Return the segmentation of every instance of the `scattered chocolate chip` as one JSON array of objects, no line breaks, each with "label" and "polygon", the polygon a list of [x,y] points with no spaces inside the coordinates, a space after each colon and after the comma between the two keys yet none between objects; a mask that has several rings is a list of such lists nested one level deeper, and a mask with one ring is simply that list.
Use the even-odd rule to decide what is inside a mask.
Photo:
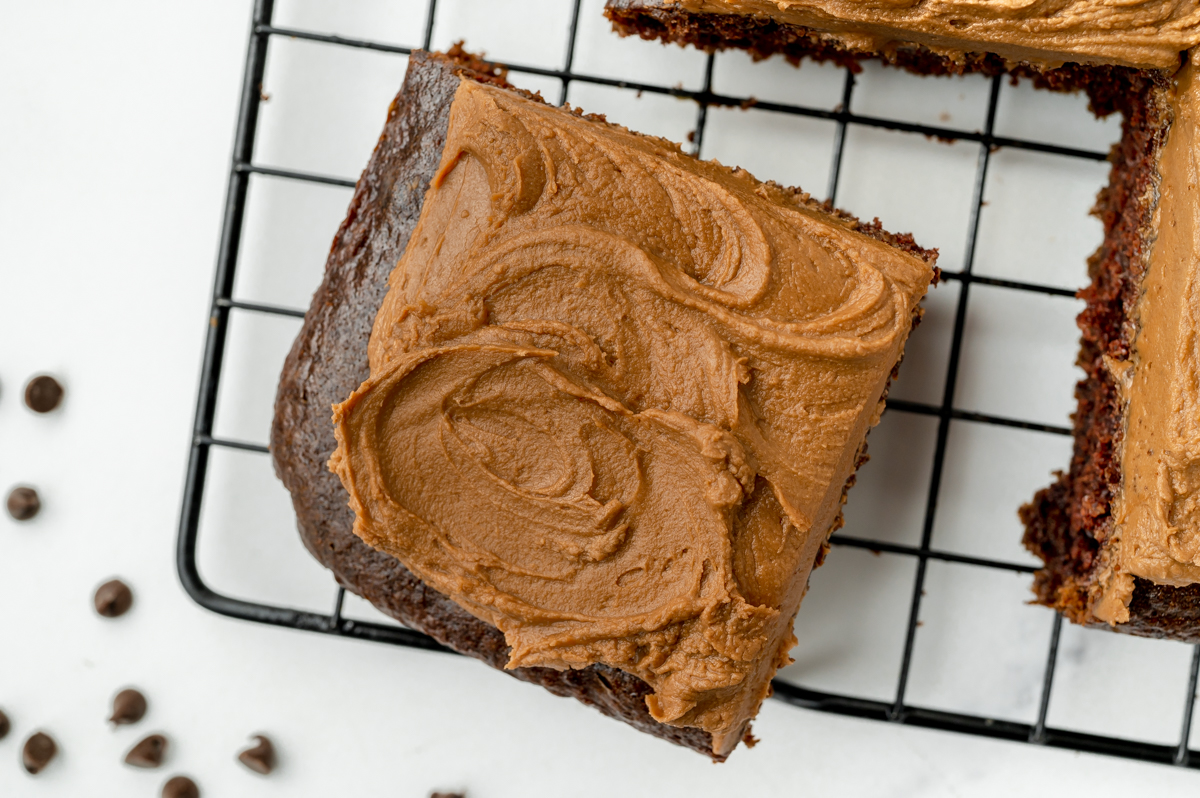
[{"label": "scattered chocolate chip", "polygon": [[51,737],[42,732],[36,732],[26,740],[22,752],[22,763],[29,774],[36,774],[40,772],[47,766],[57,753],[57,745]]},{"label": "scattered chocolate chip", "polygon": [[256,772],[263,775],[269,774],[275,768],[275,753],[273,745],[269,738],[263,735],[255,735],[257,744],[238,753],[238,759],[243,765]]},{"label": "scattered chocolate chip", "polygon": [[0,740],[4,739],[12,728],[8,718],[3,711],[0,711]]},{"label": "scattered chocolate chip", "polygon": [[47,413],[55,409],[60,403],[64,393],[62,386],[54,378],[47,375],[40,375],[30,380],[27,384],[25,390],[25,403],[32,410],[38,413]]},{"label": "scattered chocolate chip", "polygon": [[162,798],[199,798],[200,792],[196,784],[189,778],[185,776],[175,776],[170,779],[164,784],[161,794]]},{"label": "scattered chocolate chip", "polygon": [[19,521],[25,521],[34,518],[38,513],[41,506],[40,499],[36,491],[32,488],[22,486],[14,488],[7,497],[7,510],[11,517]]},{"label": "scattered chocolate chip", "polygon": [[123,615],[130,609],[133,599],[132,593],[129,587],[117,578],[103,584],[95,591],[94,602],[97,613],[104,617],[113,618]]},{"label": "scattered chocolate chip", "polygon": [[135,689],[130,688],[120,691],[114,698],[113,703],[112,714],[108,721],[116,725],[126,725],[136,723],[144,717],[147,709],[147,703],[143,694]]},{"label": "scattered chocolate chip", "polygon": [[146,737],[133,746],[124,758],[125,763],[140,768],[155,768],[160,766],[165,758],[168,742],[164,735],[154,734]]}]

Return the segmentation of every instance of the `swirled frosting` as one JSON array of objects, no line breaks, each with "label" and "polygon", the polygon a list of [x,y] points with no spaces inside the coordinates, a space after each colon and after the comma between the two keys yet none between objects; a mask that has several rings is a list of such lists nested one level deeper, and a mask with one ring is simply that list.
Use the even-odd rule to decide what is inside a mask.
[{"label": "swirled frosting", "polygon": [[674,145],[549,107],[501,89],[464,80],[455,95],[442,162],[372,330],[369,379],[333,412],[339,446],[330,464],[346,485],[362,540],[396,557],[428,584],[502,631],[511,649],[509,667],[577,668],[600,662],[631,672],[653,687],[648,709],[659,721],[708,729],[720,754],[735,746],[792,646],[791,624],[815,557],[839,511],[845,485],[933,271],[925,260],[855,231],[854,225],[742,172],[688,158]]},{"label": "swirled frosting", "polygon": [[1028,62],[1052,68],[1068,61],[1175,70],[1180,64],[1180,53],[1200,43],[1200,3],[1196,0],[662,0],[663,5],[700,13],[755,14],[824,32],[856,49],[871,52],[885,51],[901,43],[919,43],[938,53],[959,59],[963,53],[993,52],[1013,62]]}]

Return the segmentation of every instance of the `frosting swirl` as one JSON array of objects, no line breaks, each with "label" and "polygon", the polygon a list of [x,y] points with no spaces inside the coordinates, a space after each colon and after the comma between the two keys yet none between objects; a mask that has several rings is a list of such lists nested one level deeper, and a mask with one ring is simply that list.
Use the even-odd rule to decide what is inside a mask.
[{"label": "frosting swirl", "polygon": [[399,559],[428,584],[502,631],[511,648],[509,666],[583,667],[599,661],[634,673],[652,686],[649,709],[659,721],[705,728],[722,754],[734,746],[792,645],[791,624],[814,559],[840,509],[842,490],[932,273],[927,262],[851,230],[852,226],[742,172],[687,158],[675,146],[554,109],[496,88],[464,80],[455,96],[443,160],[405,253],[393,273],[369,343],[371,377],[333,413],[339,446],[330,463],[350,492],[357,535]]}]

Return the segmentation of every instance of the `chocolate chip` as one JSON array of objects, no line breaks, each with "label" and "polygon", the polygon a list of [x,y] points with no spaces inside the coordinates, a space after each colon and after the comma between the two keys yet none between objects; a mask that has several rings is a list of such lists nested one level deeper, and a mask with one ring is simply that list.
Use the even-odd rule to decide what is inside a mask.
[{"label": "chocolate chip", "polygon": [[57,746],[53,739],[46,734],[39,731],[27,739],[22,750],[22,763],[29,774],[36,774],[40,772],[47,766],[57,753]]},{"label": "chocolate chip", "polygon": [[465,794],[457,792],[452,793],[444,792],[436,792],[431,793],[430,798],[465,798]]},{"label": "chocolate chip", "polygon": [[3,711],[0,711],[0,740],[4,739],[12,728],[8,718]]},{"label": "chocolate chip", "polygon": [[129,587],[117,578],[103,584],[95,591],[94,602],[97,613],[104,617],[113,618],[123,615],[130,609],[133,599],[132,593]]},{"label": "chocolate chip", "polygon": [[25,521],[34,518],[38,513],[41,506],[40,499],[36,491],[32,488],[22,486],[14,488],[7,497],[7,510],[11,517],[19,521]]},{"label": "chocolate chip", "polygon": [[143,694],[135,689],[130,688],[120,691],[114,698],[113,703],[112,714],[109,721],[115,725],[126,725],[136,723],[144,717],[147,709],[147,703]]},{"label": "chocolate chip", "polygon": [[138,742],[127,754],[124,760],[126,764],[141,768],[155,768],[160,766],[165,758],[168,742],[164,736],[157,734],[152,734]]},{"label": "chocolate chip", "polygon": [[189,778],[185,776],[175,776],[170,779],[164,784],[161,794],[162,798],[200,798],[200,792],[196,784]]},{"label": "chocolate chip", "polygon": [[27,384],[25,390],[25,403],[32,410],[38,413],[47,413],[55,409],[60,403],[64,393],[62,386],[54,378],[47,375],[40,375],[30,380]]},{"label": "chocolate chip", "polygon": [[275,767],[275,752],[272,742],[265,735],[256,735],[257,745],[242,751],[238,754],[238,760],[248,768],[260,774],[265,775],[269,774]]}]

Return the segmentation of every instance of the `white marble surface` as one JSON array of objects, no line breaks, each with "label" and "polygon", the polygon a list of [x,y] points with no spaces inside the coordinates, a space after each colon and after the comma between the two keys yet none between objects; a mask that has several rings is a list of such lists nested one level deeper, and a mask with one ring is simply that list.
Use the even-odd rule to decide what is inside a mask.
[{"label": "white marble surface", "polygon": [[[189,602],[173,573],[173,547],[249,17],[249,2],[46,2],[0,4],[0,486],[34,484],[46,506],[33,523],[0,520],[0,701],[14,728],[0,744],[0,796],[151,796],[172,772],[192,774],[207,796],[426,795],[433,787],[466,789],[470,796],[747,795],[946,796],[1195,794],[1200,773],[835,717],[768,702],[755,728],[763,743],[719,766],[463,659],[259,626],[216,617]],[[910,699],[929,706],[1031,721],[1050,617],[1025,603],[1028,578],[934,564],[917,642]],[[271,45],[257,162],[353,177],[365,161],[406,63],[403,58],[275,38]],[[797,627],[803,643],[785,677],[815,687],[888,699],[894,687],[914,565],[908,560],[841,548],[817,574]],[[1101,230],[1086,212],[1106,174],[1102,166],[1003,149],[994,159],[976,266],[983,274],[1076,287]],[[205,579],[230,594],[328,612],[333,585],[297,543],[286,497],[262,456],[221,452],[215,455],[198,554]],[[957,403],[968,409],[1064,424],[1071,408],[1076,302],[980,288],[973,295]],[[961,265],[976,147],[859,128],[851,131],[838,203],[941,248],[948,269]],[[1177,736],[1189,648],[1073,629],[1064,630],[1060,676],[1049,716],[1054,725],[1168,743]],[[1069,456],[1065,439],[955,422],[934,545],[963,553],[1025,561],[1013,510]],[[254,178],[237,288],[239,298],[306,306],[349,191]],[[873,460],[852,495],[846,532],[902,542],[918,540],[935,424],[893,412],[872,438]],[[702,154],[825,194],[833,124],[754,110],[713,110]],[[461,39],[498,57],[554,68],[562,61],[569,5],[563,0],[530,3],[441,0],[434,45]],[[234,317],[216,430],[222,435],[264,442],[278,366],[298,324],[239,312]],[[983,123],[988,83],[981,79],[926,80],[867,67],[853,110],[975,130]],[[703,58],[692,52],[613,37],[587,0],[575,62],[579,70],[694,88],[703,77]],[[418,41],[424,23],[416,2],[279,0],[278,23],[404,43]],[[1103,150],[1117,133],[1116,124],[1091,121],[1083,100],[1004,86],[997,130]],[[720,92],[832,108],[840,99],[839,72],[720,56],[713,78]],[[691,102],[574,84],[569,101],[643,130],[682,139],[695,123]],[[958,285],[937,289],[894,395],[921,401],[938,401]],[[19,402],[24,380],[42,370],[59,375],[69,391],[61,411],[37,418]],[[89,609],[92,589],[115,574],[134,585],[137,605],[124,619],[102,621]],[[111,695],[128,684],[144,689],[152,707],[142,724],[113,731],[103,722]],[[259,730],[278,741],[281,768],[266,779],[243,770],[232,757]],[[41,776],[29,778],[18,765],[20,742],[38,728],[58,739],[62,754]],[[129,745],[156,730],[173,742],[162,772],[136,771],[120,763]],[[557,100],[556,81],[516,78]],[[348,600],[347,615],[375,619],[371,608]]]}]

